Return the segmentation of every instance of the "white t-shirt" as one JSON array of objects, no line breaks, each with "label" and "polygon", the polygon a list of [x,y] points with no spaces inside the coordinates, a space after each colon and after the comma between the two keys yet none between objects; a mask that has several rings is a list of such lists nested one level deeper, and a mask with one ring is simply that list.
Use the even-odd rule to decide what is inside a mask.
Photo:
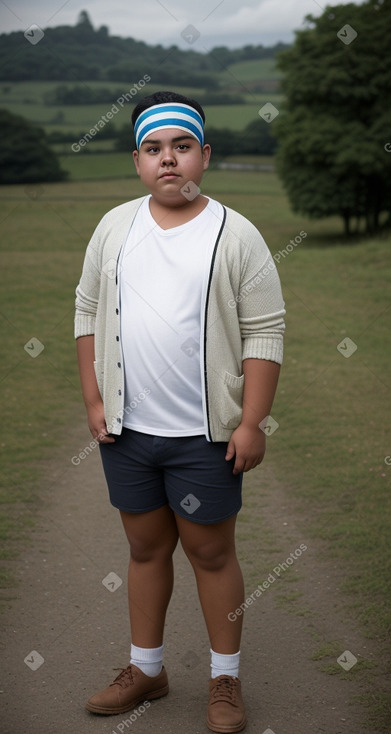
[{"label": "white t-shirt", "polygon": [[169,437],[205,434],[202,400],[200,354],[201,310],[202,295],[207,284],[214,247],[223,219],[223,206],[211,198],[205,209],[188,223],[164,231],[155,221],[150,213],[149,196],[139,209],[123,250],[120,265],[121,338],[124,359],[125,381],[125,408],[123,426],[140,432]]}]

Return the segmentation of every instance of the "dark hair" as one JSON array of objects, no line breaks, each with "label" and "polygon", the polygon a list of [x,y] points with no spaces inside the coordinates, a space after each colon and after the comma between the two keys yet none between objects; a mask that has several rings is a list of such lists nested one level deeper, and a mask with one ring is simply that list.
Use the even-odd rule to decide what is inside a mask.
[{"label": "dark hair", "polygon": [[201,116],[205,124],[205,114],[203,109],[197,101],[177,93],[169,91],[160,91],[146,97],[139,102],[133,111],[131,119],[133,127],[133,129],[138,118],[144,111],[153,106],[159,104],[176,102],[189,105],[195,109]]}]

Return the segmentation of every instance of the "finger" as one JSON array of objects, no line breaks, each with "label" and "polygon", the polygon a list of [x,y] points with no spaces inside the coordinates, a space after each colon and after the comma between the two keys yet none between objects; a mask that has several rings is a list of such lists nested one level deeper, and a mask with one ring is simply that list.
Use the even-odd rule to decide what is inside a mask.
[{"label": "finger", "polygon": [[257,458],[253,460],[247,459],[242,461],[242,469],[241,467],[240,471],[247,472],[256,467],[260,462],[261,461]]},{"label": "finger", "polygon": [[236,457],[235,463],[233,471],[233,474],[236,475],[246,470],[244,469],[246,462],[241,459],[239,458],[241,457]]},{"label": "finger", "polygon": [[98,436],[98,440],[105,443],[112,442],[115,440],[113,436],[109,432],[106,426],[103,427]]},{"label": "finger", "polygon": [[227,447],[226,455],[225,456],[225,460],[228,461],[232,459],[235,454],[235,448],[233,442],[230,441]]},{"label": "finger", "polygon": [[263,459],[263,457],[259,457],[257,458],[251,462],[247,462],[246,466],[244,470],[244,471],[248,471],[255,468],[259,465],[260,465]]},{"label": "finger", "polygon": [[115,441],[115,439],[109,434],[108,433],[106,427],[104,427],[99,432],[94,435],[94,439],[99,443],[111,443]]}]

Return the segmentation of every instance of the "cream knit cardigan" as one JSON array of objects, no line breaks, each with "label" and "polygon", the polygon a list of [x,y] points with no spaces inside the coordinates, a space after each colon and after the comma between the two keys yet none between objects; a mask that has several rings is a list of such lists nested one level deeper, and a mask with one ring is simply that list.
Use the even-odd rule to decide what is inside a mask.
[{"label": "cream knit cardigan", "polygon": [[[282,363],[285,309],[279,280],[274,261],[260,233],[247,219],[233,210],[224,207],[224,220],[214,248],[210,269],[203,285],[201,316],[200,351],[202,394],[206,439],[213,441],[227,441],[241,420],[244,379],[242,361],[247,358],[255,358]],[[81,279],[76,291],[75,337],[95,334],[95,373],[104,404],[106,424],[110,433],[121,434],[124,411],[124,375],[121,343],[119,285],[121,252],[136,214],[145,197],[118,206],[109,211],[99,223],[87,247]]]}]

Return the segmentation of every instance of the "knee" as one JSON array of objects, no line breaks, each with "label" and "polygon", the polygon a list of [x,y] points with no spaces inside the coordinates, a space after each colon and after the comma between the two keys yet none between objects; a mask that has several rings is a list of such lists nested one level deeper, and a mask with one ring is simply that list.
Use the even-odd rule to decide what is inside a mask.
[{"label": "knee", "polygon": [[174,551],[177,543],[177,540],[167,543],[157,544],[146,544],[142,541],[135,540],[130,543],[130,560],[136,563],[144,563],[157,562],[164,563],[171,560]]},{"label": "knee", "polygon": [[207,571],[218,571],[226,566],[232,554],[232,549],[225,544],[218,542],[212,542],[198,546],[189,548],[183,548],[189,560],[193,566],[199,569]]}]

